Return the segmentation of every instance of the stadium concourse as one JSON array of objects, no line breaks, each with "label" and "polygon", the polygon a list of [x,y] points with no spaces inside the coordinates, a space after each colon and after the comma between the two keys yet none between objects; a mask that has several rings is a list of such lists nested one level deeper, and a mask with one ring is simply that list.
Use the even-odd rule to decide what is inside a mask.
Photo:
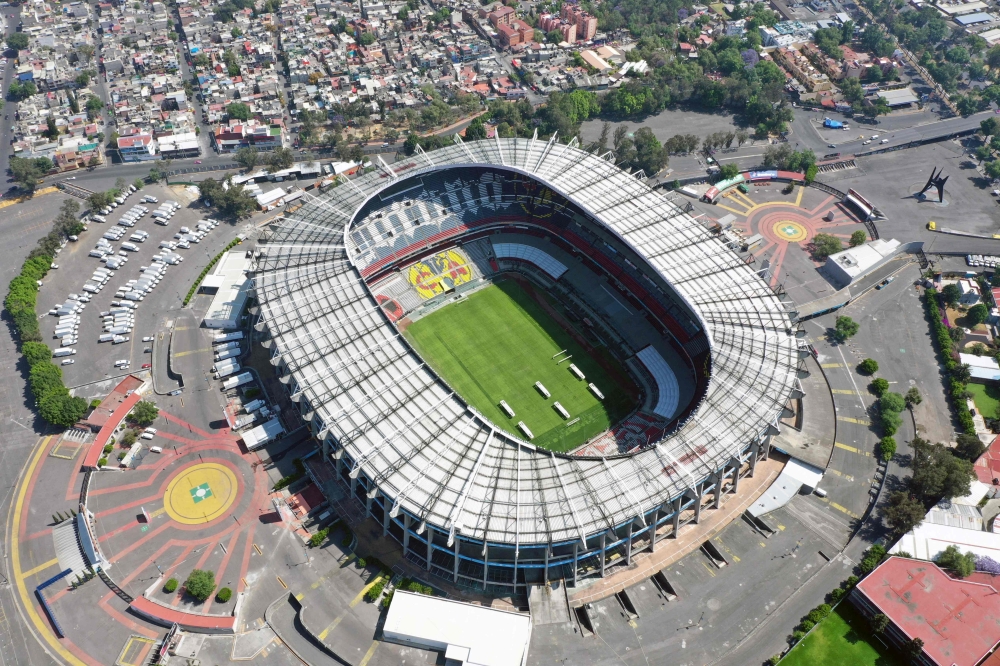
[{"label": "stadium concourse", "polygon": [[[786,402],[802,395],[797,376],[804,354],[789,308],[737,254],[669,198],[599,157],[553,140],[502,139],[456,144],[392,168],[383,163],[360,178],[338,182],[268,229],[257,248],[253,275],[258,321],[277,373],[321,444],[324,458],[384,529],[402,544],[406,559],[455,584],[501,594],[522,593],[530,583],[601,576],[630,563],[635,552],[656,549],[737,487],[767,453]],[[550,297],[569,334],[588,343],[592,358],[605,353],[621,364],[639,389],[636,409],[570,455],[531,444],[530,424],[514,428],[487,417],[431,367],[398,329],[504,279],[513,279]]]}]

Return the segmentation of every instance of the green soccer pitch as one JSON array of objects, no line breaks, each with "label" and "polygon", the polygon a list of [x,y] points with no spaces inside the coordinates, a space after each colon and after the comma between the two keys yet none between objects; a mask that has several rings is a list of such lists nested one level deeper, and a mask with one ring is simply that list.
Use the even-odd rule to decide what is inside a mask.
[{"label": "green soccer pitch", "polygon": [[[625,417],[636,405],[638,391],[620,364],[603,348],[596,349],[610,373],[568,333],[550,314],[513,280],[502,280],[414,322],[403,333],[421,356],[467,402],[500,427],[520,437],[525,437],[516,426],[522,420],[534,434],[533,445],[559,452],[571,451]],[[579,380],[568,368],[572,362],[586,375],[586,381]],[[587,387],[592,381],[605,396],[603,401],[596,398]],[[557,400],[571,415],[565,420],[552,406]],[[515,411],[515,418],[509,418],[499,404],[502,399]],[[564,349],[572,360],[559,363],[552,357]],[[539,380],[552,395],[547,399],[533,386]]]}]

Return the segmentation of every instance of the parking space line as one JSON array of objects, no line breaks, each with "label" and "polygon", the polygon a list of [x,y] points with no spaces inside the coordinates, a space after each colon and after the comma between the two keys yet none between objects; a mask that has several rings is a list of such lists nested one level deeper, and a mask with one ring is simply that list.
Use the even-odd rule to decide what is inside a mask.
[{"label": "parking space line", "polygon": [[848,509],[832,501],[828,504],[833,508],[838,510],[855,519],[859,519],[861,517]]},{"label": "parking space line", "polygon": [[827,471],[850,481],[854,481],[854,476],[846,474],[838,470],[828,466]]},{"label": "parking space line", "polygon": [[840,363],[823,363],[825,364],[821,364],[821,368],[827,369],[844,367],[844,364]]},{"label": "parking space line", "polygon": [[58,564],[58,558],[54,558],[49,561],[39,565],[29,570],[21,573],[22,577],[27,578],[48,568]]},{"label": "parking space line", "polygon": [[[383,576],[379,575],[366,585],[349,604],[348,608],[351,609],[358,605],[368,591],[370,589],[383,580]],[[318,636],[319,640],[324,640],[329,633],[343,620],[347,613],[345,612],[333,620],[329,626],[322,631]]]},{"label": "parking space line", "polygon": [[371,659],[375,652],[377,648],[379,643],[377,640],[373,640],[373,641],[367,652],[359,663],[359,666],[366,666]]},{"label": "parking space line", "polygon": [[858,419],[851,417],[837,415],[837,420],[860,425],[868,426],[872,425],[870,421],[866,419]]},{"label": "parking space line", "polygon": [[847,445],[837,442],[835,442],[835,447],[860,455],[868,457],[871,457],[871,453],[863,451],[855,447]]},{"label": "parking space line", "polygon": [[707,565],[706,563],[702,562],[703,565],[708,573],[713,577],[717,576],[716,575]]},{"label": "parking space line", "polygon": [[857,395],[857,391],[853,389],[831,389],[831,393],[836,394],[853,395]]}]

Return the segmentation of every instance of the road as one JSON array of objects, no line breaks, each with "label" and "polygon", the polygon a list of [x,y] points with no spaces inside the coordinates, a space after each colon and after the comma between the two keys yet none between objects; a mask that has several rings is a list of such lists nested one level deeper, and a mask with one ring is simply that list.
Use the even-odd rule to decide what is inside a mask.
[{"label": "road", "polygon": [[[14,123],[14,115],[18,104],[11,102],[6,102],[3,111],[4,115],[0,123],[0,134],[4,139],[0,144],[0,172],[5,174],[9,166],[9,159],[12,154],[10,140]],[[3,15],[7,25],[5,35],[9,35],[14,33],[20,20],[20,7],[15,8],[5,8]],[[8,91],[15,71],[14,58],[9,58],[7,64],[4,68],[2,78],[2,91]]]}]

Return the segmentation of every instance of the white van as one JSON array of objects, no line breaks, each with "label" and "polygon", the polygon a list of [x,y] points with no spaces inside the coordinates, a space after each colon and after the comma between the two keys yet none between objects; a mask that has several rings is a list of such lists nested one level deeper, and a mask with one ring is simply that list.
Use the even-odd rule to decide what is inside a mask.
[{"label": "white van", "polygon": [[158,446],[151,446],[149,449],[150,452],[159,454],[162,453],[162,447]]},{"label": "white van", "polygon": [[152,440],[154,436],[153,434],[144,432],[139,436],[143,439],[150,440]]}]

